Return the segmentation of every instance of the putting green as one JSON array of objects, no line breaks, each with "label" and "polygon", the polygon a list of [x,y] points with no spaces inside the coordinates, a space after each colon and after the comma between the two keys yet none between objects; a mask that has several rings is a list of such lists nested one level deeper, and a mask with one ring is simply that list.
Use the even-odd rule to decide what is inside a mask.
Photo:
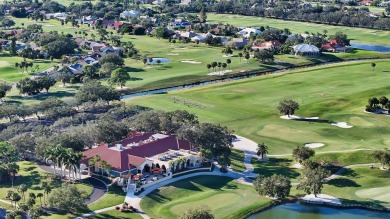
[{"label": "putting green", "polygon": [[[201,200],[176,205],[170,208],[171,213],[176,215],[180,215],[185,211],[196,206],[206,205],[209,206],[212,211],[223,211],[228,207],[232,205],[238,205],[240,204],[241,196],[237,194],[233,193],[225,193],[223,194],[217,194]],[[220,201],[223,200],[222,202]]]},{"label": "putting green", "polygon": [[372,188],[368,189],[364,189],[356,191],[356,195],[362,198],[365,198],[380,201],[386,202],[390,202],[390,186],[386,186],[384,187]]}]

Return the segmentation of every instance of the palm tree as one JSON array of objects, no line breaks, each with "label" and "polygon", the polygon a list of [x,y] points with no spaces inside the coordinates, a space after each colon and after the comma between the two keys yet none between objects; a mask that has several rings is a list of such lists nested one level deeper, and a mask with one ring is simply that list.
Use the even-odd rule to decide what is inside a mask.
[{"label": "palm tree", "polygon": [[[43,186],[44,194],[46,194],[46,198],[49,194],[49,192],[50,194],[52,190],[50,186],[46,183],[47,184],[43,184],[46,186]],[[45,199],[45,195],[44,198],[44,202],[46,202]]]},{"label": "palm tree", "polygon": [[159,58],[156,62],[158,66],[161,64],[161,60]]},{"label": "palm tree", "polygon": [[18,186],[17,191],[21,193],[23,197],[23,200],[25,200],[25,193],[27,190],[28,189],[26,185],[24,184],[22,184]]},{"label": "palm tree", "polygon": [[78,151],[74,152],[73,153],[73,160],[74,170],[77,176],[77,170],[79,174],[79,178],[81,181],[81,174],[80,163],[84,156],[85,155],[81,152],[76,152]]},{"label": "palm tree", "polygon": [[[100,160],[101,162],[101,157],[99,155],[95,155],[95,156],[88,160],[89,167],[90,166],[94,165],[93,166],[95,167],[97,163],[99,167]],[[96,173],[96,170],[95,171]]]},{"label": "palm tree", "polygon": [[227,59],[226,62],[228,66],[230,65],[232,61],[230,60],[232,59]]},{"label": "palm tree", "polygon": [[60,169],[60,176],[62,180],[63,177],[63,170],[64,160],[66,156],[66,153],[64,148],[63,148],[59,145],[54,148],[55,154],[57,158],[57,164]]},{"label": "palm tree", "polygon": [[178,165],[182,165],[183,168],[185,166],[183,165],[186,161],[187,160],[183,157],[181,157],[177,159],[177,161]]},{"label": "palm tree", "polygon": [[207,64],[206,66],[208,70],[209,73],[212,66],[210,65],[212,64]]},{"label": "palm tree", "polygon": [[244,55],[240,52],[239,54],[238,52],[238,55],[240,59],[240,63],[241,63],[241,59],[243,56]]},{"label": "palm tree", "polygon": [[16,203],[21,200],[21,197],[18,193],[14,192],[13,192],[10,198],[11,200],[11,201],[15,202],[14,206],[16,210]]},{"label": "palm tree", "polygon": [[222,63],[220,62],[217,63],[219,69],[219,73],[222,66]]},{"label": "palm tree", "polygon": [[374,72],[375,66],[376,68],[376,63],[371,63],[371,66]]},{"label": "palm tree", "polygon": [[65,171],[67,167],[68,171],[68,177],[70,181],[71,177],[71,174],[73,165],[72,162],[72,158],[73,150],[71,148],[67,148],[66,150],[65,148],[65,152],[62,156],[62,159],[61,159],[63,163],[64,167],[65,165]]},{"label": "palm tree", "polygon": [[222,63],[222,64],[223,72],[227,66],[227,64],[226,63]]},{"label": "palm tree", "polygon": [[42,207],[42,201],[43,193],[38,193],[37,196],[37,198],[41,199],[40,200],[40,204]]},{"label": "palm tree", "polygon": [[175,166],[175,162],[173,161],[169,161],[169,167],[171,168],[171,172],[174,173],[175,168],[174,168]]},{"label": "palm tree", "polygon": [[45,155],[44,155],[46,159],[46,161],[51,160],[53,162],[54,174],[55,175],[57,175],[56,167],[57,161],[57,157],[55,152],[55,148],[50,147],[50,148],[46,150]]},{"label": "palm tree", "polygon": [[261,144],[259,144],[257,148],[257,155],[260,156],[261,154],[261,159],[264,159],[264,155],[268,154],[267,146],[263,143]]},{"label": "palm tree", "polygon": [[6,168],[11,176],[11,183],[13,189],[14,183],[14,179],[15,175],[19,170],[19,165],[18,165],[14,162],[6,164]]},{"label": "palm tree", "polygon": [[29,195],[30,198],[35,199],[36,197],[35,193],[30,192]]},{"label": "palm tree", "polygon": [[101,174],[103,177],[104,171],[106,166],[109,165],[105,160],[102,160],[100,163]]}]

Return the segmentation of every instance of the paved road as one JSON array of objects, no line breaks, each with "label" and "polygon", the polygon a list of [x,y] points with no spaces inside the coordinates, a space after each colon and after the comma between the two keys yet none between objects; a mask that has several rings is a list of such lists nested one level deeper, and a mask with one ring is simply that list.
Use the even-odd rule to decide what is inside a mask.
[{"label": "paved road", "polygon": [[93,190],[89,198],[90,199],[86,201],[85,204],[89,204],[94,202],[96,201],[106,194],[107,190],[107,188],[106,184],[102,181],[98,179],[90,177],[91,178],[84,179],[84,181],[86,181],[90,183],[93,187]]}]

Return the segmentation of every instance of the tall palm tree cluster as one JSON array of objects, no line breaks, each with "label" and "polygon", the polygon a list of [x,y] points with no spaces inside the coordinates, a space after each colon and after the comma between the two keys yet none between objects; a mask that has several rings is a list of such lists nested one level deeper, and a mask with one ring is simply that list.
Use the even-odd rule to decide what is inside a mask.
[{"label": "tall palm tree cluster", "polygon": [[231,65],[231,59],[228,59],[227,58],[226,63],[217,62],[213,62],[209,64],[206,65],[207,68],[210,73],[210,70],[212,67],[214,72],[216,67],[220,68],[219,69],[219,73],[221,70],[221,66],[223,69],[223,70],[229,66],[230,63]]},{"label": "tall palm tree cluster", "polygon": [[[74,181],[77,177],[81,180],[81,176],[80,163],[83,157],[84,156],[82,152],[76,151],[70,148],[63,148],[62,146],[58,145],[56,146],[48,149],[45,153],[45,157],[47,161],[52,161],[54,170],[54,175],[58,175],[62,178],[66,177],[66,172],[62,170],[68,170],[68,179],[73,179]],[[59,171],[57,174],[57,169],[59,169]],[[72,178],[71,176],[72,173]]]}]

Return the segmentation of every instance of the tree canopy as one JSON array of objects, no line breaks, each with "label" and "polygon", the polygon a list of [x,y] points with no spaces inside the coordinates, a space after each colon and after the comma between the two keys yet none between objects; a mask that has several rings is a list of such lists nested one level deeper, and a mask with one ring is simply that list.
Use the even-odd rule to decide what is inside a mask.
[{"label": "tree canopy", "polygon": [[270,177],[265,177],[261,175],[258,175],[253,183],[255,188],[259,195],[267,196],[271,197],[282,198],[289,196],[291,187],[291,182],[287,177],[280,175],[273,175]]}]

